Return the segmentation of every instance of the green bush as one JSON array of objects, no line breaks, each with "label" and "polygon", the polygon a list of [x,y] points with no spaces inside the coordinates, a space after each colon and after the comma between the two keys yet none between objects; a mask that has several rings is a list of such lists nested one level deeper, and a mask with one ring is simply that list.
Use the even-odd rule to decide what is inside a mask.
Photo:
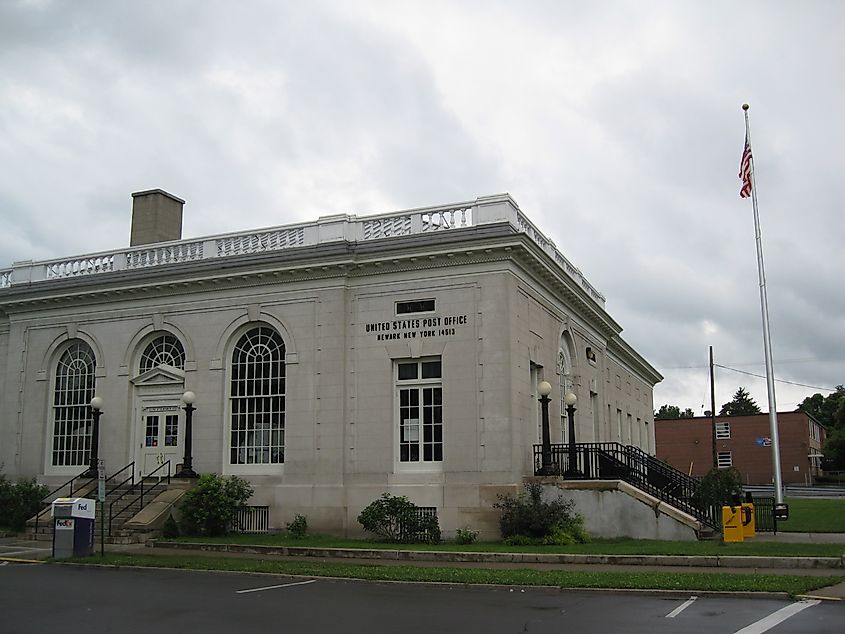
[{"label": "green bush", "polygon": [[530,543],[542,542],[546,538],[555,539],[554,534],[561,540],[566,535],[579,542],[587,541],[589,537],[583,527],[583,518],[574,511],[574,501],[557,498],[547,502],[542,499],[542,486],[538,483],[527,483],[523,492],[516,496],[499,496],[499,501],[493,507],[502,511],[500,527],[503,538],[511,545],[520,545],[508,541],[509,538],[520,536],[528,539]]},{"label": "green bush", "polygon": [[472,544],[476,542],[480,533],[467,527],[465,528],[458,528],[456,532],[456,537],[455,539],[456,543],[464,545]]},{"label": "green bush", "polygon": [[214,474],[202,474],[196,485],[185,494],[181,507],[182,516],[180,530],[181,534],[215,536],[224,535],[229,531],[236,519],[238,512],[245,507],[253,492],[251,485],[246,481],[236,476],[225,477]]},{"label": "green bush", "polygon": [[179,529],[177,523],[174,518],[173,515],[169,515],[163,526],[162,531],[162,536],[166,538],[174,538],[179,536]]},{"label": "green bush", "polygon": [[308,527],[307,524],[307,520],[305,516],[300,514],[296,514],[293,521],[286,523],[286,527],[289,535],[296,539],[301,539],[306,536]]},{"label": "green bush", "polygon": [[415,542],[432,543],[439,543],[441,535],[437,515],[422,515],[417,512],[419,508],[403,496],[392,496],[384,492],[380,497],[363,509],[357,519],[364,529],[375,534],[385,541],[399,543],[411,543]]},{"label": "green bush", "polygon": [[579,514],[575,514],[568,522],[555,525],[552,529],[551,533],[542,539],[543,545],[567,545],[579,543],[590,543],[591,537],[584,527],[584,518]]},{"label": "green bush", "polygon": [[705,509],[711,506],[720,506],[733,504],[735,497],[741,497],[743,492],[742,483],[742,475],[735,467],[724,469],[711,469],[700,481],[699,486],[692,498],[692,504],[698,508]]},{"label": "green bush", "polygon": [[0,473],[0,525],[18,531],[25,527],[26,521],[42,509],[41,501],[49,492],[47,487],[36,483],[35,479],[19,479],[15,482],[9,481],[4,475]]}]

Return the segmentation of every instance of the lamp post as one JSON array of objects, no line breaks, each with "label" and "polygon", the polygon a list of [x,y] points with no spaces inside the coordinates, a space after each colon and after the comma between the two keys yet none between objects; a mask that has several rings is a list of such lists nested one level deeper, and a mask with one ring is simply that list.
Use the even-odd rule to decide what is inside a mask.
[{"label": "lamp post", "polygon": [[541,467],[537,475],[554,475],[554,468],[551,457],[551,450],[548,409],[550,401],[549,395],[551,392],[552,386],[546,381],[541,381],[537,387],[538,392],[540,395],[539,401],[541,405],[542,423],[542,433]]},{"label": "lamp post", "polygon": [[577,398],[574,393],[570,392],[565,395],[564,400],[568,417],[568,467],[564,475],[568,477],[579,477],[582,473],[578,470],[577,463],[577,456],[575,438],[575,426],[574,417],[576,409],[575,405]]},{"label": "lamp post", "polygon": [[92,411],[93,424],[91,441],[89,467],[82,475],[82,477],[89,478],[94,478],[98,477],[98,466],[99,458],[98,454],[99,446],[99,421],[102,411],[103,399],[98,396],[94,396],[90,402],[90,407]]},{"label": "lamp post", "polygon": [[192,405],[196,397],[192,391],[186,391],[182,396],[182,400],[185,404],[184,410],[186,414],[185,431],[184,443],[185,445],[185,452],[182,467],[179,472],[175,474],[175,478],[197,478],[198,474],[192,469],[192,421],[193,413],[196,408]]}]

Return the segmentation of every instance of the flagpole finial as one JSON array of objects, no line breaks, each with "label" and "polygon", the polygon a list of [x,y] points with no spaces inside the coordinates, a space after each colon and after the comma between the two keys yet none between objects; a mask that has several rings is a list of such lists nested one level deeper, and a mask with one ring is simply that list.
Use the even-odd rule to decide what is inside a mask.
[{"label": "flagpole finial", "polygon": [[749,104],[746,103],[742,105],[742,109],[745,111],[747,111],[749,108]]}]

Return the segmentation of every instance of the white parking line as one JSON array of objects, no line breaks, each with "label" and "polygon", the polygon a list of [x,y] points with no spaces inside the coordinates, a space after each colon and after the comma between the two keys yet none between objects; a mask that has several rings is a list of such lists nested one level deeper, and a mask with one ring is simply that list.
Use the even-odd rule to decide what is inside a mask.
[{"label": "white parking line", "polygon": [[239,594],[244,593],[248,593],[289,587],[310,584],[316,582],[316,578],[311,580],[300,582],[296,582],[285,584],[249,589],[235,591]]},{"label": "white parking line", "polygon": [[26,549],[21,549],[5,551],[0,551],[0,556],[9,556],[18,555],[24,553],[33,553],[37,551],[50,550],[48,549],[42,549],[28,548]]},{"label": "white parking line", "polygon": [[665,618],[674,618],[684,610],[695,602],[698,596],[692,596],[692,597],[676,608],[671,612],[667,614]]},{"label": "white parking line", "polygon": [[796,602],[782,608],[762,619],[736,632],[735,634],[761,634],[765,632],[805,609],[812,607],[820,603],[820,600],[809,600]]}]

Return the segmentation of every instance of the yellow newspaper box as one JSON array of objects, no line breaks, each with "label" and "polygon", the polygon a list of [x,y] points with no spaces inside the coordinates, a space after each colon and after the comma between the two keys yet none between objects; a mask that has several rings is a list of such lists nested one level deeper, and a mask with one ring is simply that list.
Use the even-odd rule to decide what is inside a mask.
[{"label": "yellow newspaper box", "polygon": [[742,511],[742,518],[743,536],[745,540],[756,536],[756,527],[755,512],[753,503],[741,503]]},{"label": "yellow newspaper box", "polygon": [[724,542],[740,542],[744,541],[742,521],[742,510],[741,506],[722,506],[722,530]]}]

